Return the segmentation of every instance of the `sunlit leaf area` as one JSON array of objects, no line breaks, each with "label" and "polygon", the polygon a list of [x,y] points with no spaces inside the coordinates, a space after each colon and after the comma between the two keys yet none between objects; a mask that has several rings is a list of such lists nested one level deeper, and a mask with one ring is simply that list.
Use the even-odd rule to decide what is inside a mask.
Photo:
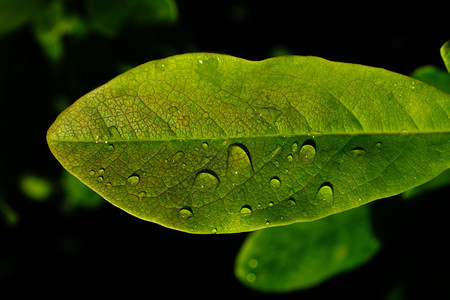
[{"label": "sunlit leaf area", "polygon": [[114,296],[162,298],[313,299],[438,299],[447,293],[450,246],[447,241],[449,200],[449,130],[450,56],[448,0],[398,7],[390,1],[354,6],[339,2],[263,1],[99,0],[0,0],[0,286],[2,299],[14,299],[20,296]]}]

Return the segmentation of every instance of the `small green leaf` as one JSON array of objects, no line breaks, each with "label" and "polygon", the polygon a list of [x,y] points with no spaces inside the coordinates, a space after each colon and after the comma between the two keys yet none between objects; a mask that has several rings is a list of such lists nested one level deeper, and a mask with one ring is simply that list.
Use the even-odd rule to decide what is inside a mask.
[{"label": "small green leaf", "polygon": [[33,200],[38,201],[43,201],[48,199],[53,192],[54,188],[51,182],[47,179],[41,176],[29,174],[26,174],[21,177],[20,181],[20,185],[23,193],[28,197]]},{"label": "small green leaf", "polygon": [[320,283],[337,274],[354,268],[366,262],[377,253],[380,243],[372,232],[368,205],[312,222],[298,223],[287,226],[271,228],[254,232],[248,236],[238,254],[235,265],[235,272],[238,279],[245,284],[257,290],[268,292],[285,292],[309,288]]},{"label": "small green leaf", "polygon": [[450,73],[450,40],[449,40],[441,47],[440,52],[447,69]]},{"label": "small green leaf", "polygon": [[249,231],[272,226],[319,219],[382,198],[398,194],[428,181],[449,167],[449,127],[450,95],[412,78],[377,68],[329,61],[315,57],[284,56],[255,62],[225,55],[194,53],[153,61],[130,70],[84,96],[62,113],[48,131],[47,138],[51,151],[68,171],[113,204],[136,216],[171,228],[194,233],[227,233]]}]

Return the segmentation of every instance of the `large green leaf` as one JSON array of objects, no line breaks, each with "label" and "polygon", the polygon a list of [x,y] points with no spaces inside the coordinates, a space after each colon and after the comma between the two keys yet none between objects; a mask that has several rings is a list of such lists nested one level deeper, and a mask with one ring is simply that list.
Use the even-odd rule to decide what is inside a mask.
[{"label": "large green leaf", "polygon": [[113,204],[138,217],[179,230],[198,233],[231,233],[312,220],[353,208],[377,199],[397,194],[428,181],[449,167],[449,125],[450,95],[417,80],[381,69],[358,65],[333,62],[315,57],[286,56],[256,62],[219,54],[193,53],[152,61],[127,72],[82,97],[59,116],[48,132],[47,139],[52,152],[66,169]]},{"label": "large green leaf", "polygon": [[312,287],[339,273],[356,267],[369,260],[378,251],[380,244],[371,230],[370,211],[368,206],[364,206],[328,217],[317,221],[292,224],[288,226],[271,228],[251,233],[245,241],[236,259],[235,270],[236,276],[245,284],[257,290],[273,292],[284,292]]}]

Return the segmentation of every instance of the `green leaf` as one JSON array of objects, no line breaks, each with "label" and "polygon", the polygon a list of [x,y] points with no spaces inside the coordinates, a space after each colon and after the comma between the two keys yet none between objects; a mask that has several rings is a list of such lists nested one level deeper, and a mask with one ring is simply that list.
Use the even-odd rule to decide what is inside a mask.
[{"label": "green leaf", "polygon": [[440,52],[447,69],[450,73],[450,40],[449,40],[441,47]]},{"label": "green leaf", "polygon": [[405,199],[410,199],[418,196],[430,191],[445,187],[449,185],[450,181],[450,169],[447,169],[439,175],[431,180],[419,186],[409,190],[403,193],[402,196]]},{"label": "green leaf", "polygon": [[374,200],[398,194],[428,181],[449,167],[449,125],[450,95],[412,78],[377,68],[329,61],[315,57],[286,56],[255,62],[225,55],[202,53],[192,53],[150,62],[130,70],[84,96],[62,113],[48,131],[47,138],[51,151],[67,170],[110,202],[137,217],[179,230],[197,233],[231,233],[265,228],[268,222],[273,226],[313,220],[356,207]]},{"label": "green leaf", "polygon": [[247,237],[238,254],[235,265],[235,273],[238,279],[245,284],[257,290],[268,292],[285,292],[309,288],[320,283],[337,274],[354,268],[367,261],[376,254],[380,246],[380,242],[375,237],[371,229],[370,218],[370,211],[368,206],[364,206],[312,222],[298,223],[287,226],[271,228],[254,232]]},{"label": "green leaf", "polygon": [[424,66],[416,69],[410,76],[416,79],[420,80],[433,86],[447,93],[450,93],[450,75],[449,73],[439,69],[434,66],[428,65],[429,66]]}]

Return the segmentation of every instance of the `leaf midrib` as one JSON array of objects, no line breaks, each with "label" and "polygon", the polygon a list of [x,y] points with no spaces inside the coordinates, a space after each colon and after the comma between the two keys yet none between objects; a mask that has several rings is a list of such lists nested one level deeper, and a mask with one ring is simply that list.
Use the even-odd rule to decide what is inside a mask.
[{"label": "leaf midrib", "polygon": [[400,136],[417,135],[431,135],[450,134],[450,131],[417,131],[404,133],[399,131],[397,132],[369,132],[347,133],[315,133],[280,135],[266,135],[244,136],[219,137],[185,138],[159,139],[150,139],[146,138],[142,139],[111,139],[105,140],[97,139],[93,140],[89,139],[83,140],[60,139],[51,137],[48,138],[49,141],[73,143],[95,143],[99,144],[104,143],[104,144],[113,143],[121,143],[154,142],[172,142],[177,141],[181,142],[200,141],[206,141],[204,140],[213,141],[236,140],[243,139],[247,140],[256,139],[287,138],[305,136],[312,138],[320,136],[349,136],[380,135],[396,135]]}]

